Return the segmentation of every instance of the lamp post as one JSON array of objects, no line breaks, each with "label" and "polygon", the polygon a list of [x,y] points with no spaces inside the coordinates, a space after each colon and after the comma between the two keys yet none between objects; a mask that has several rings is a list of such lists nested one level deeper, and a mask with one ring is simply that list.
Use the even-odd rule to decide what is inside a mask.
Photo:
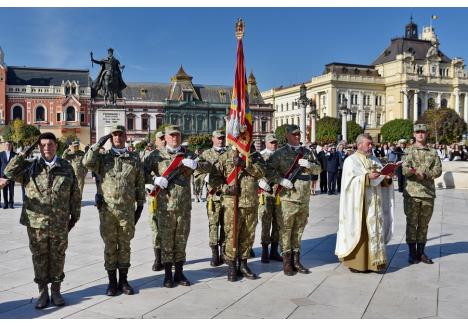
[{"label": "lamp post", "polygon": [[301,108],[300,123],[301,124],[300,128],[302,132],[301,135],[301,141],[304,145],[306,142],[306,110],[307,106],[310,102],[310,99],[307,98],[306,93],[306,87],[303,83],[300,87],[300,96],[298,100],[298,103]]},{"label": "lamp post", "polygon": [[315,101],[312,100],[310,103],[311,107],[311,113],[310,111],[311,121],[311,143],[317,142],[316,141],[316,120],[318,116],[318,114]]},{"label": "lamp post", "polygon": [[348,110],[347,103],[347,99],[344,95],[342,102],[342,103],[339,109],[340,112],[342,117],[342,136],[344,141],[347,141],[347,117],[349,109]]}]

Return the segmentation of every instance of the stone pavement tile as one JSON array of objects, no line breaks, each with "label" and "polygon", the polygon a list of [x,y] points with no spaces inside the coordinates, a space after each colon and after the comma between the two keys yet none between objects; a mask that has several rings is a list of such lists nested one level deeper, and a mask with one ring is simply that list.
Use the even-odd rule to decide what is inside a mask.
[{"label": "stone pavement tile", "polygon": [[444,287],[440,287],[438,299],[442,301],[461,302],[468,303],[468,296],[467,285],[465,284],[461,284],[461,286]]},{"label": "stone pavement tile", "polygon": [[7,290],[11,289],[18,286],[23,285],[29,282],[31,282],[34,277],[33,273],[32,268],[30,269],[25,269],[8,273],[2,275],[2,282],[0,282],[0,291]]},{"label": "stone pavement tile", "polygon": [[362,312],[350,306],[342,306],[338,307],[329,305],[321,304],[314,304],[312,305],[302,306],[297,308],[288,318],[295,319],[304,319],[308,318],[321,319],[326,319],[330,318],[337,319],[342,319],[361,318]]},{"label": "stone pavement tile", "polygon": [[443,318],[447,318],[451,319],[455,318],[460,319],[468,319],[468,302],[450,301],[439,300],[438,305],[438,317]]},{"label": "stone pavement tile", "polygon": [[329,286],[320,285],[309,297],[310,299],[318,304],[325,305],[329,305],[337,307],[351,307],[357,311],[363,312],[367,305],[373,294],[374,290],[356,288],[352,289],[346,288],[342,288],[338,286],[334,286],[328,285]]},{"label": "stone pavement tile", "polygon": [[0,316],[2,315],[1,314],[17,308],[31,303],[32,299],[32,297],[28,298],[22,295],[9,291],[4,291],[0,292]]},{"label": "stone pavement tile", "polygon": [[65,317],[67,319],[112,319],[115,317],[107,315],[106,315],[102,313],[95,312],[90,310],[83,310]]}]

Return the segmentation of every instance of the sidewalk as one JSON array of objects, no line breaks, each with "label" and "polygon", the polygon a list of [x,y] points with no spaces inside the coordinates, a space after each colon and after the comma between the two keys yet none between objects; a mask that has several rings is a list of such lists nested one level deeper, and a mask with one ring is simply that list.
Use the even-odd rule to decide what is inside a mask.
[{"label": "sidewalk", "polygon": [[33,281],[33,270],[25,227],[19,224],[21,188],[16,187],[15,192],[17,204],[15,210],[0,208],[0,318],[440,318],[468,318],[468,190],[440,190],[430,227],[427,253],[435,260],[433,265],[418,264],[409,266],[407,262],[408,251],[405,242],[405,218],[403,214],[401,193],[396,192],[396,214],[395,235],[388,247],[389,267],[385,274],[353,274],[341,265],[334,254],[335,236],[337,229],[339,196],[318,195],[311,198],[309,222],[303,236],[303,264],[311,269],[312,274],[287,277],[282,272],[282,263],[260,264],[260,222],[257,228],[255,247],[257,258],[249,260],[252,270],[261,276],[258,280],[242,280],[235,283],[226,282],[227,265],[212,269],[209,264],[211,251],[208,245],[208,222],[204,203],[193,203],[192,222],[187,253],[186,275],[194,284],[189,287],[178,286],[172,289],[162,288],[163,272],[152,272],[153,256],[151,235],[146,208],[138,225],[132,245],[132,267],[129,273],[129,280],[138,293],[133,296],[106,297],[104,293],[107,286],[107,276],[103,266],[103,244],[99,234],[99,217],[93,205],[95,186],[86,183],[81,218],[70,235],[65,268],[66,276],[62,287],[67,305],[61,308],[50,307],[42,311],[34,309],[37,287]]}]

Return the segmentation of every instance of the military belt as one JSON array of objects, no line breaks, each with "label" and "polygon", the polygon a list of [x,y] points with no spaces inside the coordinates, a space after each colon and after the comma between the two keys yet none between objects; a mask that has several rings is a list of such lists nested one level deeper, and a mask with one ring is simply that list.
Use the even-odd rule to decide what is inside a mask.
[{"label": "military belt", "polygon": [[299,175],[294,179],[298,180],[305,181],[311,181],[311,175],[307,175],[301,174],[303,175]]}]

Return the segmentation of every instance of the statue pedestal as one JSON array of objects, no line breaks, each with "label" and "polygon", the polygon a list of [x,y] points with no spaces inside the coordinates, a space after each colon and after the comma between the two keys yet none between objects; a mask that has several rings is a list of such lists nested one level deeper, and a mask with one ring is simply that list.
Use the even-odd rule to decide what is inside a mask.
[{"label": "statue pedestal", "polygon": [[[126,114],[125,109],[120,108],[116,106],[108,106],[104,107],[100,107],[96,109],[96,141],[103,136],[110,133],[110,128],[117,125],[121,125],[125,126],[126,124],[125,118]],[[107,149],[110,145],[110,141],[107,141],[105,148]]]}]

